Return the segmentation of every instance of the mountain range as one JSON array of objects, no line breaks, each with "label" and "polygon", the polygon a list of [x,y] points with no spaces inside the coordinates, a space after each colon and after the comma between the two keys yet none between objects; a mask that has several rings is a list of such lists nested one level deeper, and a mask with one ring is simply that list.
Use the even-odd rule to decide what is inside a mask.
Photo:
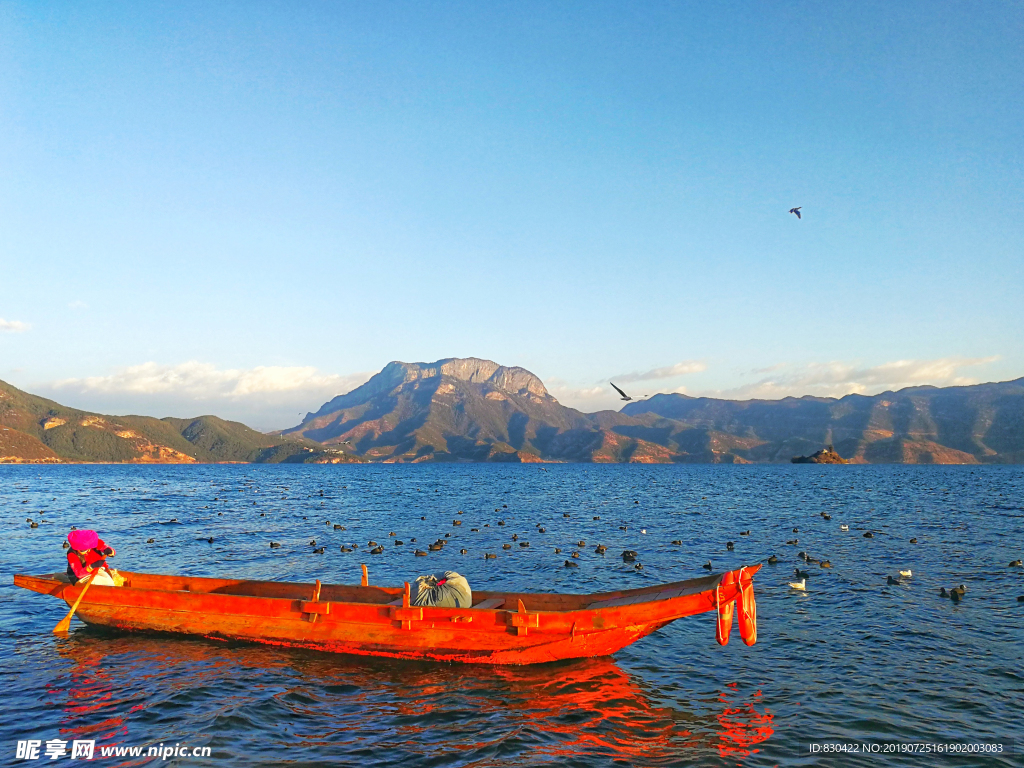
[{"label": "mountain range", "polygon": [[950,388],[916,387],[871,396],[849,395],[839,399],[810,397],[741,401],[663,394],[610,411],[586,414],[560,404],[530,371],[475,358],[452,358],[430,363],[391,363],[365,384],[328,402],[284,434],[309,438],[325,445],[338,445],[374,461],[546,461],[731,463],[787,461],[832,443],[841,456],[854,463],[1024,463],[1024,380]]},{"label": "mountain range", "polygon": [[840,398],[792,397],[776,400],[731,401],[674,394],[656,396],[624,407],[622,412],[638,418],[654,414],[668,422],[703,431],[727,452],[750,462],[781,462],[831,443],[842,458],[854,463],[1024,463],[1024,378],[1006,382],[941,388],[929,386],[912,387],[868,396],[853,394]]},{"label": "mountain range", "polygon": [[0,461],[194,462],[227,461],[256,462],[404,462],[441,461],[718,463],[789,462],[793,456],[812,453],[829,444],[850,463],[1024,463],[1024,380],[944,388],[921,386],[871,396],[811,397],[739,401],[662,393],[615,410],[587,414],[558,403],[538,377],[526,370],[476,358],[449,358],[430,363],[392,362],[363,385],[324,404],[295,427],[269,435],[211,416],[188,419],[104,416],[71,409],[0,383]]}]

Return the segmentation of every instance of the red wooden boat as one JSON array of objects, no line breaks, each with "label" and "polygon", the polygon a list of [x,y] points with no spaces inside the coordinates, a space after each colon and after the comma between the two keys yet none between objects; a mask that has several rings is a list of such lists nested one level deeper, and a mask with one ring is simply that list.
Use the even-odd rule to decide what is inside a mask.
[{"label": "red wooden boat", "polygon": [[[716,610],[717,638],[722,645],[728,642],[734,607],[738,608],[741,636],[749,646],[756,642],[756,616],[752,580],[760,564],[724,573],[663,585],[586,595],[473,591],[474,607],[461,609],[410,606],[408,582],[404,588],[369,586],[364,565],[362,586],[220,579],[120,572],[127,580],[123,587],[91,586],[75,614],[87,624],[133,631],[158,631],[313,649],[331,652],[421,660],[495,664],[528,664],[609,655],[680,617]],[[14,575],[14,585],[63,599],[70,607],[84,587],[70,584],[65,573],[40,576]]]}]

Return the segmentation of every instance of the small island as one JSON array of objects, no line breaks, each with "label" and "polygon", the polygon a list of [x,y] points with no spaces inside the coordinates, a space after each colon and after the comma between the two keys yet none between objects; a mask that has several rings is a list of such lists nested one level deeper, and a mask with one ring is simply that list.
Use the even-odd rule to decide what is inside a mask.
[{"label": "small island", "polygon": [[850,463],[837,453],[832,445],[829,445],[824,448],[809,456],[796,456],[791,459],[791,463],[798,464],[808,463],[817,464],[845,464]]}]

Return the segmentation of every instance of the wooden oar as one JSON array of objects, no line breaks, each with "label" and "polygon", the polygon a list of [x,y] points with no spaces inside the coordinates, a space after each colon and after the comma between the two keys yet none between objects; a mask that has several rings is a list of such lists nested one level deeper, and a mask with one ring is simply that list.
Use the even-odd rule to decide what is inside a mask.
[{"label": "wooden oar", "polygon": [[99,569],[98,569],[85,578],[85,585],[80,594],[68,613],[53,629],[53,634],[66,634],[69,629],[71,619],[87,591]]}]

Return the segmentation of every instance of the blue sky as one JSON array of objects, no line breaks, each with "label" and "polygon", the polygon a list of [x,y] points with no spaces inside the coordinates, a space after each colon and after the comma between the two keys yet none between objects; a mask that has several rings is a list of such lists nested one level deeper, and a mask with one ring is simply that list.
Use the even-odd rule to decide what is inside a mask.
[{"label": "blue sky", "polygon": [[873,392],[901,386],[1009,379],[1024,375],[1024,172],[1024,7],[1018,3],[242,3],[5,3],[0,14],[0,379],[79,407],[157,415],[217,413],[266,429],[285,426],[391,361],[477,355],[535,371],[562,401],[588,411],[616,405],[607,380],[618,376],[637,396],[663,390],[736,397]]}]

